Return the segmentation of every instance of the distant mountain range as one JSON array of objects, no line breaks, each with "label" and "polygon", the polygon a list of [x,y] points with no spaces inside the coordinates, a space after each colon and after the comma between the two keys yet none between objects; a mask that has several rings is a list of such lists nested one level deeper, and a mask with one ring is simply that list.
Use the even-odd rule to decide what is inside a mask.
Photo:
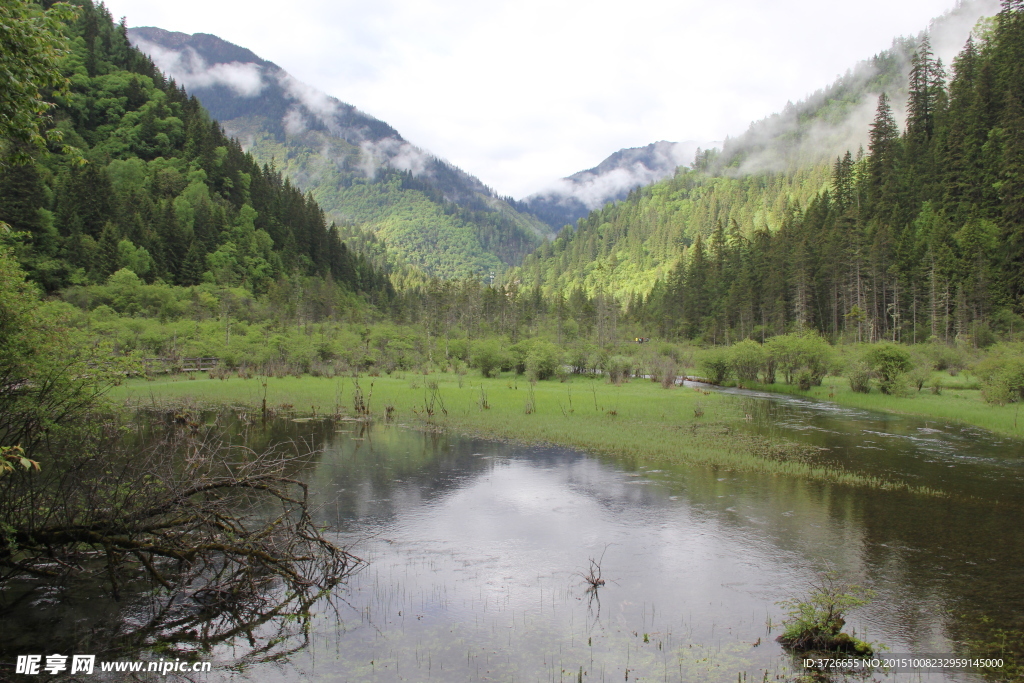
[{"label": "distant mountain range", "polygon": [[[482,252],[490,252],[502,263],[496,264],[462,244],[475,272],[515,263],[546,236],[611,201],[623,200],[631,190],[671,176],[678,166],[691,164],[696,148],[722,144],[660,141],[643,147],[618,150],[595,167],[555,181],[550,188],[517,202],[501,197],[475,177],[409,143],[390,125],[294,79],[288,72],[246,49],[209,34],[184,34],[153,27],[129,28],[131,42],[149,55],[160,68],[198,98],[216,120],[262,162],[272,161],[304,190],[311,190],[332,218],[340,222],[361,224],[380,235],[397,260],[437,271],[439,266],[408,243],[415,232],[406,220],[395,226],[395,212],[368,211],[363,192],[351,191],[354,178],[380,185],[392,170],[404,173],[403,184],[430,197],[431,202],[450,202],[477,214],[500,214],[486,222]],[[393,191],[389,202],[409,208]],[[467,224],[481,221],[481,215],[465,217]],[[429,233],[431,225],[425,224],[418,226]]]},{"label": "distant mountain range", "polygon": [[311,192],[332,220],[375,233],[385,244],[393,267],[411,266],[431,274],[447,277],[480,277],[516,263],[553,231],[534,216],[517,210],[473,176],[409,143],[390,125],[296,80],[283,69],[246,49],[209,34],[188,35],[151,27],[129,29],[130,40],[151,58],[164,73],[186,87],[222,126],[262,163],[272,164],[302,190]]},{"label": "distant mountain range", "polygon": [[549,225],[557,229],[565,225],[574,225],[578,219],[609,202],[625,199],[631,190],[673,176],[677,167],[691,164],[698,149],[721,146],[721,142],[704,143],[659,141],[643,147],[622,149],[612,154],[595,167],[574,174],[558,181],[549,189],[530,196],[520,202],[529,211]]},{"label": "distant mountain range", "polygon": [[[151,27],[129,29],[130,39],[166,73],[194,94],[226,130],[261,162],[271,163],[301,189],[311,192],[331,218],[343,225],[342,234],[358,236],[357,244],[385,245],[388,265],[446,277],[481,277],[516,266],[546,238],[610,202],[624,200],[633,189],[671,178],[679,166],[690,166],[698,149],[719,148],[695,162],[709,175],[737,177],[769,171],[789,172],[816,167],[865,144],[878,92],[896,94],[893,104],[900,118],[908,64],[917,42],[910,38],[896,39],[891,49],[857,65],[828,87],[752,125],[746,133],[723,142],[660,142],[617,151],[596,166],[554,182],[550,188],[520,200],[501,197],[475,177],[408,142],[390,125],[294,79],[289,73],[249,51],[211,35],[174,33]],[[959,4],[929,26],[933,49],[949,63],[978,19],[998,11],[998,0],[973,0]],[[685,231],[690,236],[704,230],[691,224]],[[811,182],[798,195],[818,190]],[[774,215],[765,208],[758,216]],[[659,272],[653,262],[646,270]]]}]

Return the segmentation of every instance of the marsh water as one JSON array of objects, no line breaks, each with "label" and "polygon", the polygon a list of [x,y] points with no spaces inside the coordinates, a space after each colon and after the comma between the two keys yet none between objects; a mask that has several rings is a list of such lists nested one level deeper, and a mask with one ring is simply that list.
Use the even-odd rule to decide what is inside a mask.
[{"label": "marsh water", "polygon": [[[379,425],[366,430],[351,422],[279,420],[259,433],[262,440],[297,438],[312,441],[324,451],[304,475],[315,492],[319,520],[338,529],[338,538],[366,564],[316,610],[300,646],[289,652],[287,643],[260,651],[260,629],[212,648],[213,673],[199,680],[364,681],[760,681],[792,678],[795,664],[775,641],[784,612],[778,601],[802,596],[821,571],[828,569],[875,590],[875,600],[849,617],[846,629],[897,654],[966,654],[964,642],[991,638],[994,627],[1020,629],[1024,607],[1024,452],[1020,443],[968,427],[849,409],[807,400],[732,391],[752,432],[811,443],[845,468],[937,490],[942,495],[922,495],[702,468],[646,469],[561,448],[532,448]],[[26,611],[5,615],[5,639],[16,618],[22,650],[81,634],[88,620],[132,610],[95,597],[87,609],[42,595]],[[873,673],[875,680],[981,681],[977,673],[947,671],[926,673]],[[604,586],[587,591],[591,560],[599,566]]]}]

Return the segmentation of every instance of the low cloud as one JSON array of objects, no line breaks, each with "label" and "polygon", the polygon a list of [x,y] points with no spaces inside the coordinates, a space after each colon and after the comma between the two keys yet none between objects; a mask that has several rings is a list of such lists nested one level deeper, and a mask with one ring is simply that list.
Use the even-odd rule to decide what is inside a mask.
[{"label": "low cloud", "polygon": [[286,72],[282,70],[277,73],[277,81],[288,97],[298,102],[323,122],[329,129],[332,125],[337,125],[336,116],[339,112],[340,102],[313,87],[299,81]]},{"label": "low cloud", "polygon": [[429,167],[436,159],[427,153],[405,141],[391,137],[375,141],[367,140],[360,144],[363,159],[360,168],[368,178],[374,178],[378,169],[385,166],[408,172],[415,176],[427,174]]},{"label": "low cloud", "polygon": [[[743,135],[725,144],[726,161],[738,154],[744,158],[738,169],[732,172],[738,175],[790,170],[867,148],[870,128],[876,114],[879,96],[884,91],[889,97],[894,117],[901,131],[905,125],[911,59],[925,33],[913,38],[896,39],[888,57],[896,60],[896,79],[883,85],[870,85],[880,72],[874,60],[864,61],[829,88],[815,93],[796,105],[789,104],[784,111],[756,122]],[[996,14],[1001,9],[998,0],[978,0],[960,4],[931,22],[927,32],[934,54],[942,60],[948,76],[952,77],[951,62],[961,50],[980,19]],[[855,102],[842,102],[843,93],[867,89],[867,93]],[[816,113],[817,117],[808,124],[804,120],[807,113]]]},{"label": "low cloud", "polygon": [[581,202],[588,210],[599,208],[608,202],[623,196],[635,187],[648,185],[673,175],[677,166],[686,165],[692,162],[696,151],[701,145],[693,141],[678,143],[663,141],[645,147],[621,150],[611,156],[596,167],[556,181],[547,189],[526,199],[542,198],[565,205]]},{"label": "low cloud", "polygon": [[629,168],[617,168],[602,174],[591,174],[581,180],[560,179],[548,191],[539,194],[554,199],[559,196],[565,199],[573,198],[581,202],[590,210],[603,206],[609,199],[638,186],[646,185],[661,179],[650,169],[638,163]]},{"label": "low cloud", "polygon": [[265,84],[259,65],[252,63],[233,62],[210,65],[191,47],[180,50],[169,49],[146,40],[136,38],[133,42],[137,48],[149,55],[158,68],[188,89],[210,87],[218,85],[228,86],[239,95],[245,97],[255,97],[263,91]]},{"label": "low cloud", "polygon": [[297,136],[301,135],[307,131],[309,127],[304,114],[298,107],[292,107],[285,115],[282,120],[285,133],[289,136]]},{"label": "low cloud", "polygon": [[928,30],[933,49],[937,57],[941,58],[948,70],[954,57],[963,49],[968,36],[981,18],[995,16],[1001,9],[1001,3],[997,0],[975,0],[971,2],[958,2],[956,6],[948,12],[930,22]]},{"label": "low cloud", "polygon": [[[847,151],[855,152],[862,147],[867,148],[870,126],[875,116],[879,93],[870,92],[855,104],[847,107],[844,116],[836,123],[819,120],[807,124],[802,122],[796,107],[753,124],[750,130],[731,144],[726,143],[726,154],[741,150],[745,157],[734,175],[743,175],[767,172],[783,172],[843,155]],[[905,117],[905,98],[890,101],[897,124],[902,128]]]}]

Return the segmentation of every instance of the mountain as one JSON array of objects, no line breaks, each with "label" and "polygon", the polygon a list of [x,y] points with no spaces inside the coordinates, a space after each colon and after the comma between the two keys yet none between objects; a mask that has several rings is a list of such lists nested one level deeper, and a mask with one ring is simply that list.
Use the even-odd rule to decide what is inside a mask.
[{"label": "mountain", "polygon": [[[600,218],[583,221],[572,237],[602,248],[607,241],[621,245],[671,210],[701,218],[710,232],[695,232],[677,262],[644,298],[632,297],[629,309],[640,312],[640,326],[670,337],[700,338],[712,345],[744,338],[760,341],[791,330],[812,329],[834,340],[932,343],[980,348],[1021,329],[1024,297],[1024,82],[1024,3],[1004,1],[996,16],[979,22],[947,71],[935,28],[915,39],[904,78],[888,78],[864,132],[870,136],[863,156],[848,151],[825,168],[820,189],[805,201],[784,203],[777,229],[758,228],[756,217],[733,212],[709,221],[706,209],[763,192],[756,179],[781,179],[793,189],[793,172],[764,170],[743,175],[751,159],[771,151],[774,141],[733,164],[727,152],[701,160],[704,171],[724,167],[725,174],[713,177],[696,170],[678,174],[666,187],[647,188]],[[1006,402],[1020,397],[1016,388],[986,390],[987,401]],[[947,25],[977,6],[961,5],[941,19]],[[903,389],[884,377],[879,386],[884,393],[903,393]],[[811,151],[799,140],[776,148],[792,152]],[[785,196],[785,186],[778,183],[767,196]],[[902,61],[895,51],[883,56],[890,64]],[[639,238],[645,243],[658,242],[657,233]],[[823,368],[802,382],[820,381]],[[898,124],[896,103],[906,112]]]},{"label": "mountain", "polygon": [[0,164],[0,218],[15,230],[18,259],[31,278],[51,294],[62,289],[84,309],[100,305],[82,285],[118,286],[132,294],[111,304],[128,315],[158,309],[163,317],[185,311],[181,298],[204,307],[204,319],[220,296],[227,312],[232,297],[260,295],[315,283],[326,298],[356,306],[356,293],[385,304],[394,294],[387,275],[347,248],[334,225],[329,227],[319,206],[276,172],[262,166],[225,135],[198,103],[165,77],[144,54],[133,48],[104,6],[85,2],[79,8],[81,19],[66,27],[73,47],[62,58],[61,69],[70,77],[67,92],[54,94],[55,105],[48,114],[67,142],[80,151],[82,164],[74,156],[37,149],[29,164]]},{"label": "mountain", "polygon": [[302,190],[311,192],[331,220],[376,234],[385,245],[393,266],[408,266],[442,277],[479,277],[517,263],[552,232],[541,220],[517,210],[475,177],[413,145],[388,124],[296,80],[277,65],[213,35],[176,33],[153,27],[129,28],[130,40],[208,109],[211,115],[259,161],[278,169]]},{"label": "mountain", "polygon": [[[881,93],[891,101],[894,128],[902,129],[907,119],[909,76],[915,54],[924,47],[926,36],[936,57],[949,65],[982,19],[1000,11],[998,0],[963,2],[934,21],[918,36],[895,39],[891,48],[857,64],[835,82],[777,113],[751,124],[748,132],[724,142],[721,149],[702,150],[690,167],[677,169],[675,175],[631,193],[626,199],[594,210],[578,222],[577,230],[563,230],[555,241],[543,245],[506,277],[528,287],[539,285],[543,291],[568,293],[578,288],[591,295],[603,292],[624,301],[649,294],[658,282],[663,282],[699,238],[708,243],[723,227],[731,239],[750,239],[759,233],[774,234],[801,214],[831,184],[835,162],[849,150],[853,162],[869,149],[869,136]],[[992,31],[990,22],[978,26],[982,37]]]},{"label": "mountain", "polygon": [[566,225],[574,225],[578,219],[610,202],[624,199],[632,189],[672,176],[678,166],[691,164],[698,149],[712,147],[721,143],[700,144],[690,141],[679,143],[660,140],[644,147],[622,149],[612,154],[595,167],[574,174],[560,180],[551,188],[527,197],[519,203],[528,210],[556,230]]}]

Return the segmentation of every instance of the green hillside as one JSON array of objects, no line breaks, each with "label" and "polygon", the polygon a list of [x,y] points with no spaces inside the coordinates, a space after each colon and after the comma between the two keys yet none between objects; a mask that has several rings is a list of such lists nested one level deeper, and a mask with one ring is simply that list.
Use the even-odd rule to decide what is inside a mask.
[{"label": "green hillside", "polygon": [[748,231],[778,229],[794,208],[803,205],[828,185],[829,175],[827,165],[802,169],[794,174],[769,173],[736,177],[712,176],[702,171],[680,168],[674,177],[635,191],[623,202],[608,205],[580,220],[576,231],[564,229],[557,238],[524,259],[523,266],[508,276],[528,286],[538,285],[547,293],[581,288],[591,295],[601,291],[623,301],[646,294],[662,279],[697,236],[711,234],[719,224],[737,225]]},{"label": "green hillside", "polygon": [[149,59],[129,44],[125,27],[114,24],[107,10],[86,0],[78,8],[77,18],[67,29],[71,50],[60,59],[69,88],[55,95],[48,126],[80,151],[78,155],[61,154],[55,145],[42,149],[7,140],[7,153],[20,152],[30,163],[7,163],[0,167],[0,216],[16,233],[16,252],[28,275],[50,292],[74,285],[99,284],[121,269],[145,282],[187,286],[238,287],[257,293],[266,292],[275,281],[288,277],[325,277],[348,291],[387,297],[391,289],[385,275],[348,249],[313,198],[306,196],[278,171],[260,164],[214,123],[198,101],[161,74]]},{"label": "green hillside", "polygon": [[247,149],[258,161],[271,164],[298,186],[311,193],[330,218],[340,223],[355,225],[378,236],[387,249],[390,267],[410,266],[442,278],[475,277],[479,279],[493,271],[501,272],[509,264],[516,263],[541,242],[538,233],[546,229],[530,216],[517,212],[500,199],[481,196],[460,204],[445,199],[433,183],[392,168],[377,169],[369,179],[352,159],[361,159],[361,151],[343,139],[318,130],[308,130],[279,140],[269,133],[260,116],[242,121],[234,120],[226,123],[230,130],[246,142]]},{"label": "green hillside", "polygon": [[1024,7],[1008,0],[994,23],[967,44],[947,73],[924,39],[910,60],[906,126],[901,132],[887,95],[878,98],[866,156],[857,159],[849,152],[834,162],[828,187],[804,205],[793,205],[778,230],[743,222],[717,221],[710,236],[699,232],[704,224],[690,224],[698,233],[675,267],[642,304],[634,299],[632,308],[640,319],[667,335],[703,339],[717,343],[749,337],[760,340],[795,329],[813,328],[836,340],[905,342],[936,341],[983,346],[1021,326],[1024,303],[1024,82]]},{"label": "green hillside", "polygon": [[[129,35],[140,47],[165,56],[169,50],[180,58],[166,64],[224,127],[260,163],[274,167],[304,192],[311,193],[331,220],[377,235],[386,249],[388,265],[392,270],[423,273],[444,278],[482,278],[518,263],[550,234],[551,228],[532,215],[520,212],[474,177],[408,143],[388,124],[300,83],[276,65],[213,35],[173,33],[152,27],[130,29]],[[211,76],[213,66],[254,69],[260,84],[259,93],[241,93]]]}]

